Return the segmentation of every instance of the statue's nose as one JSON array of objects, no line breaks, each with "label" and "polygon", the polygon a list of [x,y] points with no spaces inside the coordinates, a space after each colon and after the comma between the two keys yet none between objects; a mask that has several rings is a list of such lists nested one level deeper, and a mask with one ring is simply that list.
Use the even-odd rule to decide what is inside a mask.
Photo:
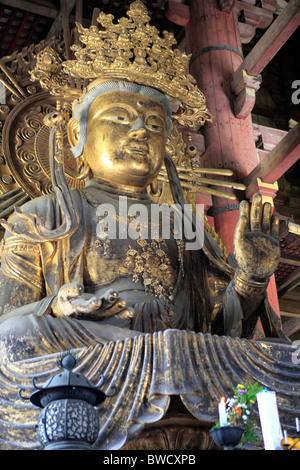
[{"label": "statue's nose", "polygon": [[144,139],[148,138],[148,132],[146,127],[145,126],[144,120],[140,117],[133,122],[133,123],[131,128],[129,132],[130,136],[134,138]]}]

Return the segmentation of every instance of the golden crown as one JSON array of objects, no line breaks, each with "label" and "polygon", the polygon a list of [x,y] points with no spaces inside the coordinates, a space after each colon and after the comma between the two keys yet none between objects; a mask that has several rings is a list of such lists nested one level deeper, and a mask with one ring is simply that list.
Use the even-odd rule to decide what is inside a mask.
[{"label": "golden crown", "polygon": [[166,94],[172,99],[181,103],[180,108],[175,118],[181,124],[193,127],[197,124],[202,126],[205,121],[211,121],[212,117],[206,107],[205,95],[198,89],[196,81],[188,72],[189,56],[176,49],[171,48],[177,43],[172,33],[164,31],[161,38],[156,27],[149,25],[150,18],[145,5],[139,0],[135,0],[127,12],[128,18],[124,17],[115,22],[113,15],[101,12],[97,20],[102,27],[92,26],[85,28],[76,23],[82,45],[75,44],[71,46],[76,59],[62,62],[59,56],[51,48],[47,48],[38,55],[36,67],[31,73],[33,80],[38,79],[44,87],[49,89],[53,95],[76,96],[79,90],[72,86],[73,79],[104,80],[125,80],[156,88]]}]

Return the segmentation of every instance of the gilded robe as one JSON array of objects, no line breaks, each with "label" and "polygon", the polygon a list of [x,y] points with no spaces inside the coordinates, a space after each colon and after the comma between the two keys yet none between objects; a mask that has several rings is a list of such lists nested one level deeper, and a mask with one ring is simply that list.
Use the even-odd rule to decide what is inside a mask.
[{"label": "gilded robe", "polygon": [[[56,242],[31,243],[7,232],[3,241],[0,279],[1,293],[1,316],[0,336],[1,354],[4,361],[61,351],[73,348],[105,343],[143,334],[172,329],[236,336],[236,329],[243,317],[238,295],[235,291],[231,281],[234,269],[221,258],[218,247],[207,233],[202,250],[188,251],[172,237],[168,240],[127,239],[99,240],[97,233],[98,222],[97,207],[101,204],[117,204],[119,195],[103,188],[95,181],[91,180],[83,190],[72,190],[73,203],[79,218],[78,227],[72,235]],[[51,314],[51,303],[62,285],[78,281],[83,284],[86,293],[103,293],[112,287],[120,295],[134,311],[133,318],[120,319],[117,315],[109,319],[94,321],[90,318],[54,318]],[[61,212],[54,194],[30,201],[23,208],[25,212],[37,215],[49,229],[53,229],[61,224]],[[270,336],[279,336],[275,315],[265,298],[254,315],[250,331],[252,335],[259,314],[266,321]],[[19,232],[25,229],[16,215],[12,215],[10,222],[19,224]],[[149,208],[152,202],[146,194],[143,203]],[[142,201],[129,200],[129,205]]]}]

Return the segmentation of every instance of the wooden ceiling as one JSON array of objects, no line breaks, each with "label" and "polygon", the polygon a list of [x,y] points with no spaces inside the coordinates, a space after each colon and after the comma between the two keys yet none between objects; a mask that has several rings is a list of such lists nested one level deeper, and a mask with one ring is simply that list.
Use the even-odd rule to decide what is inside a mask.
[{"label": "wooden ceiling", "polygon": [[[102,10],[107,13],[111,13],[117,18],[124,16],[130,5],[130,0],[18,0],[0,0],[0,58],[19,52],[33,43],[36,44],[45,39],[63,34],[63,10],[67,16],[71,32],[76,20],[85,26],[89,26],[94,14]],[[298,28],[265,69],[262,75],[262,85],[256,96],[256,104],[252,112],[258,152],[269,152],[278,140],[280,132],[287,133],[290,127],[300,120],[300,107],[291,102],[291,83],[300,79],[300,32]],[[275,202],[275,210],[281,215],[281,242],[282,256],[276,275],[280,306],[286,326],[286,330],[295,338],[300,338],[300,229],[300,193],[300,165],[298,160],[279,182],[279,190]],[[245,55],[251,50],[262,36],[270,23],[282,10],[288,2],[283,0],[238,0],[238,18]],[[151,0],[146,2],[152,23],[162,30],[172,31],[179,42],[184,39],[184,27],[176,25],[168,20],[165,13],[169,3],[165,0]],[[259,9],[263,3],[266,7],[259,16]],[[291,230],[292,223],[296,226]],[[178,2],[188,4],[188,1]],[[256,12],[256,17],[251,13]]]}]

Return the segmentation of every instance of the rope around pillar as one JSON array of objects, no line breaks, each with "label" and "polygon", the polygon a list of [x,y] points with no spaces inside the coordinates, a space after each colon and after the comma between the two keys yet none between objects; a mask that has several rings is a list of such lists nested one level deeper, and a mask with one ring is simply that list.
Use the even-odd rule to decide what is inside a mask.
[{"label": "rope around pillar", "polygon": [[214,45],[212,46],[207,46],[193,54],[190,60],[189,65],[190,67],[193,62],[196,59],[203,54],[211,51],[218,50],[226,50],[237,54],[244,60],[243,54],[237,49],[228,45]]}]

